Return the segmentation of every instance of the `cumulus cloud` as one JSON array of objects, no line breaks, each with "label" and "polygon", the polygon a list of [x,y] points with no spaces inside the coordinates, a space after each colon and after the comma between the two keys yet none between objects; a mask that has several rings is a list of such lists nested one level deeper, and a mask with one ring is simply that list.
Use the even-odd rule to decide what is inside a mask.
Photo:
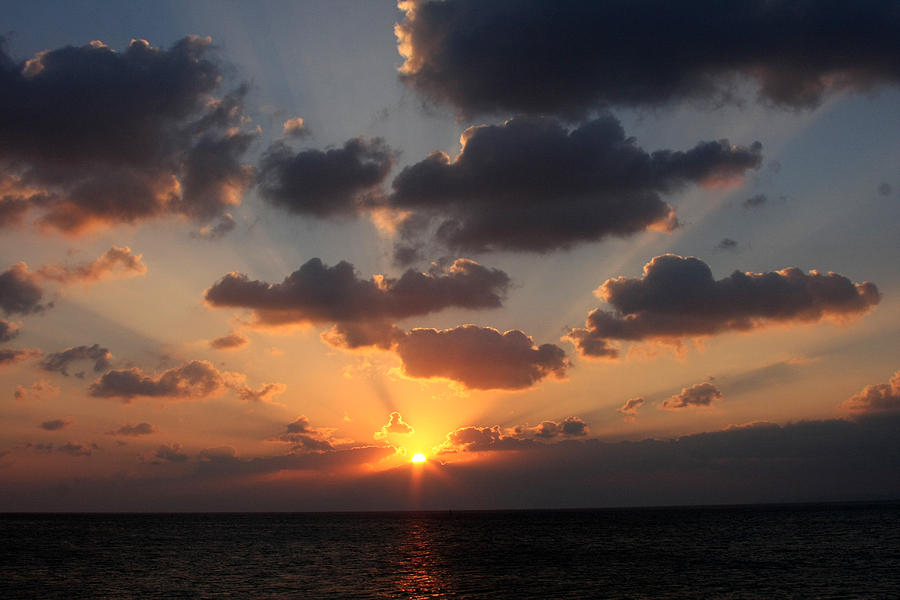
[{"label": "cumulus cloud", "polygon": [[733,331],[750,331],[774,324],[817,322],[827,318],[847,318],[868,313],[880,300],[879,291],[873,283],[854,283],[844,276],[831,272],[824,274],[814,270],[807,273],[792,267],[773,272],[757,273],[736,271],[724,279],[715,280],[708,265],[698,258],[666,254],[654,258],[645,265],[641,278],[616,277],[608,280],[594,293],[613,307],[613,311],[596,309],[588,315],[586,328],[572,329],[567,336],[585,356],[615,358],[619,353],[610,341],[677,340],[684,337],[713,335]]},{"label": "cumulus cloud", "polygon": [[469,251],[510,250],[545,252],[611,236],[626,236],[651,228],[668,230],[676,226],[673,208],[661,198],[686,186],[739,180],[748,169],[757,169],[762,161],[759,142],[747,147],[733,146],[725,140],[701,142],[687,151],[660,150],[649,154],[627,136],[618,120],[609,114],[570,129],[553,118],[516,118],[499,125],[472,126],[461,135],[461,152],[454,158],[437,151],[420,162],[404,168],[393,182],[393,193],[385,200],[390,207],[411,213],[400,226],[402,243],[398,248],[397,259],[412,258],[429,223],[437,222],[436,238],[450,249]]},{"label": "cumulus cloud", "polygon": [[717,243],[715,247],[717,250],[728,251],[732,251],[736,250],[738,246],[738,242],[736,240],[726,237],[721,240]]},{"label": "cumulus cloud", "polygon": [[299,138],[307,136],[309,132],[305,127],[304,119],[300,117],[296,117],[286,120],[283,124],[283,135],[286,137],[292,137]]},{"label": "cumulus cloud", "polygon": [[230,213],[226,213],[220,217],[216,223],[203,226],[198,230],[191,233],[191,236],[197,239],[203,239],[208,241],[212,241],[220,239],[236,228],[237,222]]},{"label": "cumulus cloud", "polygon": [[395,29],[404,63],[400,69],[401,80],[433,100],[451,104],[465,115],[505,111],[579,116],[598,106],[652,106],[696,98],[711,104],[742,102],[735,89],[745,80],[754,83],[760,102],[791,108],[813,107],[839,90],[863,91],[878,85],[900,83],[900,43],[892,33],[900,28],[900,17],[892,0],[876,0],[862,4],[835,2],[778,2],[697,0],[686,4],[657,0],[639,3],[521,0],[407,0],[400,3],[407,16]]},{"label": "cumulus cloud", "polygon": [[110,433],[114,435],[137,436],[149,435],[157,432],[158,431],[156,427],[146,422],[140,422],[142,423],[134,424],[128,423],[124,424],[116,430]]},{"label": "cumulus cloud", "polygon": [[38,380],[29,386],[17,385],[14,391],[14,399],[20,401],[42,401],[45,396],[59,394],[59,388],[45,380]]},{"label": "cumulus cloud", "polygon": [[636,416],[639,408],[646,402],[643,397],[635,397],[627,400],[617,411],[627,416]]},{"label": "cumulus cloud", "polygon": [[147,268],[142,261],[142,255],[133,253],[129,247],[119,247],[113,246],[99,257],[91,262],[73,266],[56,264],[44,265],[36,272],[40,277],[61,283],[84,282],[94,282],[117,272],[120,277],[128,277],[146,274]]},{"label": "cumulus cloud", "polygon": [[194,399],[202,399],[222,392],[226,386],[225,374],[221,373],[209,362],[195,360],[165,371],[157,376],[146,375],[138,368],[108,371],[93,383],[89,389],[90,396],[108,398],[119,398],[124,402],[129,402],[136,397],[160,397],[189,400]]},{"label": "cumulus cloud", "polygon": [[486,268],[471,260],[458,259],[446,268],[434,264],[427,274],[409,269],[398,279],[377,275],[368,280],[358,278],[352,264],[343,261],[332,267],[325,266],[320,259],[314,257],[280,283],[273,284],[251,279],[244,274],[229,273],[206,290],[205,299],[210,306],[252,309],[256,324],[266,326],[300,323],[339,323],[338,328],[330,333],[329,341],[350,348],[366,345],[390,346],[395,332],[391,324],[393,320],[422,315],[453,307],[474,309],[500,307],[509,285],[510,279],[503,271]]},{"label": "cumulus cloud", "polygon": [[375,432],[374,439],[387,439],[389,435],[410,435],[414,433],[414,428],[404,421],[400,413],[396,411],[390,412],[388,423],[382,426],[379,431]]},{"label": "cumulus cloud", "polygon": [[560,422],[547,420],[534,427],[519,427],[514,430],[519,437],[525,437],[532,436],[537,439],[554,439],[562,437],[574,437],[587,435],[588,431],[587,423],[575,416],[566,418]]},{"label": "cumulus cloud", "polygon": [[0,85],[4,90],[4,100],[0,113],[0,163],[9,189],[0,208],[6,222],[20,221],[25,210],[36,212],[40,226],[72,234],[94,226],[106,226],[177,214],[202,222],[218,217],[229,207],[237,203],[254,178],[252,168],[239,162],[256,134],[242,132],[244,86],[223,95],[219,88],[225,71],[212,52],[210,39],[191,36],[178,41],[168,50],[152,46],[144,40],[134,40],[120,53],[99,42],[44,51],[27,61],[17,62],[0,50]]},{"label": "cumulus cloud", "polygon": [[20,326],[16,323],[0,318],[0,343],[8,342],[17,337],[20,331]]},{"label": "cumulus cloud", "polygon": [[212,349],[225,350],[231,350],[238,349],[246,345],[249,341],[246,336],[238,332],[234,332],[224,336],[214,339],[210,342],[210,346]]},{"label": "cumulus cloud", "polygon": [[27,360],[41,355],[40,350],[34,349],[0,349],[0,368]]},{"label": "cumulus cloud", "polygon": [[0,307],[7,315],[16,314],[26,315],[39,312],[45,309],[45,305],[40,304],[44,292],[37,280],[37,275],[29,270],[27,264],[23,262],[18,262],[0,273]]},{"label": "cumulus cloud", "polygon": [[309,420],[306,416],[300,416],[295,420],[287,425],[284,432],[275,439],[290,444],[292,452],[322,452],[334,450],[334,447],[329,439],[332,430],[312,427]]},{"label": "cumulus cloud", "polygon": [[271,203],[296,214],[318,217],[353,214],[365,205],[371,204],[374,196],[379,195],[382,182],[391,170],[395,153],[379,138],[370,139],[354,138],[346,142],[342,147],[325,150],[308,149],[296,152],[282,142],[277,142],[268,148],[260,162],[258,179],[260,194]]},{"label": "cumulus cloud", "polygon": [[668,410],[674,410],[692,407],[707,407],[711,406],[713,402],[722,399],[722,393],[712,382],[702,382],[683,389],[680,393],[672,396],[663,401],[661,408]]},{"label": "cumulus cloud", "polygon": [[153,454],[153,464],[161,464],[165,462],[174,463],[182,463],[189,460],[189,456],[182,451],[182,446],[178,443],[170,445],[160,445]]},{"label": "cumulus cloud", "polygon": [[537,441],[558,441],[586,436],[588,432],[587,424],[578,417],[569,417],[561,421],[545,421],[535,427],[520,426],[506,430],[498,426],[487,427],[471,426],[462,427],[447,434],[444,441],[439,447],[439,454],[452,454],[462,452],[475,452],[521,450],[535,447]]},{"label": "cumulus cloud", "polygon": [[71,456],[91,456],[94,451],[102,449],[97,444],[93,443],[88,444],[69,441],[66,444],[56,447],[56,451],[58,452],[67,454]]},{"label": "cumulus cloud", "polygon": [[56,431],[61,429],[65,427],[71,423],[71,421],[62,419],[55,419],[40,423],[41,428],[47,431]]},{"label": "cumulus cloud", "polygon": [[502,333],[494,328],[464,325],[455,328],[442,330],[419,328],[410,330],[397,341],[396,351],[402,362],[403,373],[413,378],[442,378],[458,382],[470,389],[498,389],[515,390],[528,388],[549,376],[559,379],[564,378],[569,364],[564,351],[554,344],[535,345],[533,339],[519,330],[512,330]]},{"label": "cumulus cloud", "polygon": [[[41,360],[40,367],[44,370],[50,372],[58,372],[65,376],[69,375],[68,368],[72,362],[84,360],[93,361],[93,370],[98,373],[102,372],[109,368],[112,356],[108,349],[101,347],[97,344],[92,345],[72,347],[60,352],[50,353]],[[85,373],[76,373],[76,377],[83,377]]]},{"label": "cumulus cloud", "polygon": [[847,410],[859,413],[900,412],[900,370],[891,377],[888,383],[883,383],[865,386],[862,390],[844,402],[841,406]]}]

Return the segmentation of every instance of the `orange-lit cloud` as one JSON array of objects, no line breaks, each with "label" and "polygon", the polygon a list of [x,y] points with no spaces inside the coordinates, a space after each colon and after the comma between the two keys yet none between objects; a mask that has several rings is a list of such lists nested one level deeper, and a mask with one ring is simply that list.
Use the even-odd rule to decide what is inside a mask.
[{"label": "orange-lit cloud", "polygon": [[644,398],[640,397],[635,397],[627,400],[617,411],[627,416],[633,417],[637,415],[638,410],[645,402]]},{"label": "orange-lit cloud", "polygon": [[451,454],[463,452],[475,452],[517,450],[530,448],[539,441],[561,440],[581,438],[587,435],[589,431],[586,422],[575,416],[559,421],[545,421],[535,427],[521,426],[506,430],[498,426],[487,427],[469,426],[460,428],[447,434],[445,440],[439,448],[439,454]]},{"label": "orange-lit cloud", "polygon": [[43,294],[43,290],[37,281],[37,275],[29,270],[27,264],[22,261],[13,265],[0,273],[0,307],[7,315],[16,314],[25,315],[42,311],[47,307],[40,304]]},{"label": "orange-lit cloud", "polygon": [[386,439],[391,435],[410,435],[414,433],[414,428],[404,421],[400,413],[396,411],[390,412],[388,423],[381,427],[379,431],[375,432],[374,439]]},{"label": "orange-lit cloud", "polygon": [[141,436],[148,435],[158,432],[157,428],[149,423],[145,422],[134,424],[126,423],[114,431],[110,432],[111,435],[134,436]]},{"label": "orange-lit cloud", "polygon": [[844,402],[841,408],[858,413],[900,412],[900,370],[891,377],[888,383],[884,383],[865,386],[862,390]]},{"label": "orange-lit cloud", "polygon": [[42,402],[45,396],[50,396],[58,394],[61,389],[46,380],[38,380],[29,386],[17,385],[14,392],[14,399],[21,401],[33,401]]},{"label": "orange-lit cloud", "polygon": [[30,359],[42,355],[39,349],[0,349],[0,368]]},{"label": "orange-lit cloud", "polygon": [[223,350],[234,350],[239,349],[247,345],[249,342],[248,338],[239,332],[234,332],[227,335],[211,340],[209,345],[212,349]]},{"label": "orange-lit cloud", "polygon": [[95,282],[105,277],[116,275],[123,277],[129,277],[146,274],[147,268],[142,259],[142,255],[133,253],[129,247],[119,247],[113,246],[96,259],[90,262],[72,266],[56,264],[43,265],[35,273],[42,278],[62,283],[85,282]]},{"label": "orange-lit cloud", "polygon": [[572,329],[567,336],[585,357],[616,358],[620,351],[610,342],[614,340],[633,341],[654,340],[675,341],[685,337],[707,336],[733,331],[749,331],[775,324],[808,323],[830,318],[843,318],[866,314],[881,300],[876,285],[868,282],[857,284],[836,273],[804,272],[794,267],[766,273],[747,273],[736,271],[726,278],[714,280],[710,269],[701,259],[668,254],[656,257],[646,264],[641,278],[619,277],[607,280],[595,293],[613,307],[614,311],[597,309],[588,314],[586,328]]},{"label": "orange-lit cloud", "polygon": [[710,407],[714,402],[722,399],[722,393],[715,385],[710,382],[702,382],[683,389],[680,393],[672,396],[663,401],[660,408],[667,410],[675,410],[693,407]]},{"label": "orange-lit cloud", "polygon": [[[99,373],[109,368],[113,356],[108,349],[101,347],[96,343],[91,346],[83,346],[72,347],[60,352],[49,353],[40,361],[40,368],[49,372],[57,372],[65,376],[69,375],[68,371],[69,365],[73,362],[85,360],[93,361],[93,370]],[[79,377],[83,377],[85,373],[75,373]]]}]

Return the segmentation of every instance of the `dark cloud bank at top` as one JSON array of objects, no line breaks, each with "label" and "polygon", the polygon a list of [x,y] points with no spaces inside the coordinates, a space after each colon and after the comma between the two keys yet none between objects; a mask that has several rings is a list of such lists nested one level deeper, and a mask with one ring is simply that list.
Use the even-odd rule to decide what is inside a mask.
[{"label": "dark cloud bank at top", "polygon": [[732,331],[750,331],[770,324],[814,322],[830,317],[839,318],[865,314],[881,301],[879,291],[873,282],[856,283],[837,273],[804,272],[794,267],[766,273],[745,273],[737,270],[724,279],[715,280],[708,265],[698,258],[668,254],[656,257],[646,264],[641,278],[619,277],[607,280],[595,293],[613,307],[612,311],[597,309],[588,314],[586,328],[573,329],[568,335],[584,356],[615,357],[619,354],[610,341],[675,340],[685,337],[706,336]]},{"label": "dark cloud bank at top", "polygon": [[[392,208],[413,212],[400,229],[408,248],[413,248],[426,233],[426,226],[433,218],[438,223],[436,238],[446,246],[456,251],[519,250],[544,252],[610,236],[625,236],[652,228],[668,230],[677,225],[672,207],[661,198],[689,185],[721,183],[740,179],[746,170],[760,168],[762,147],[756,142],[748,147],[732,146],[727,140],[704,141],[685,151],[661,150],[648,153],[627,137],[619,121],[609,114],[570,129],[556,119],[519,117],[498,125],[472,126],[461,135],[462,150],[455,159],[436,151],[425,159],[402,170],[393,182],[393,192],[385,199]],[[401,247],[398,256],[413,254]]]},{"label": "dark cloud bank at top", "polygon": [[857,91],[900,82],[900,12],[893,0],[831,1],[692,0],[687,2],[614,0],[601,2],[524,0],[442,0],[413,0],[401,3],[407,16],[396,28],[400,51],[407,61],[401,68],[401,79],[431,99],[453,105],[463,114],[510,112],[579,116],[598,106],[653,106],[690,98],[716,103],[741,101],[735,95],[737,83],[752,81],[762,102],[793,108],[815,107],[831,92],[846,89]]},{"label": "dark cloud bank at top", "polygon": [[239,203],[244,189],[252,183],[252,169],[239,162],[254,136],[235,129],[241,125],[244,88],[216,97],[224,72],[212,53],[209,38],[186,37],[167,50],[134,39],[124,51],[117,52],[99,42],[44,51],[20,64],[0,49],[0,150],[0,224],[20,223],[29,209],[39,213],[40,225],[73,234],[97,224],[132,223],[149,218],[178,213],[202,223],[222,215],[226,207]]}]

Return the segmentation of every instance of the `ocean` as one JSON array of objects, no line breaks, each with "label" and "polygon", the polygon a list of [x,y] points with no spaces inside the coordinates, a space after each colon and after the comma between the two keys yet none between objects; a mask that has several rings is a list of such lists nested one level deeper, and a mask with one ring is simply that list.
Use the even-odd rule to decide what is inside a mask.
[{"label": "ocean", "polygon": [[597,598],[900,598],[900,501],[896,503],[535,511],[364,513],[190,514],[0,514],[0,598],[118,599],[173,598],[425,599],[430,598],[590,599]]}]

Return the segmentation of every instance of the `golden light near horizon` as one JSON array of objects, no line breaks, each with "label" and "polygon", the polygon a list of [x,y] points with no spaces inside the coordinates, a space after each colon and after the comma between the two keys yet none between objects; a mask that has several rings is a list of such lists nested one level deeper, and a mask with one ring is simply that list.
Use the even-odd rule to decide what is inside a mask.
[{"label": "golden light near horizon", "polygon": [[411,462],[416,463],[422,463],[426,462],[427,458],[426,457],[423,453],[416,453],[411,457]]}]

